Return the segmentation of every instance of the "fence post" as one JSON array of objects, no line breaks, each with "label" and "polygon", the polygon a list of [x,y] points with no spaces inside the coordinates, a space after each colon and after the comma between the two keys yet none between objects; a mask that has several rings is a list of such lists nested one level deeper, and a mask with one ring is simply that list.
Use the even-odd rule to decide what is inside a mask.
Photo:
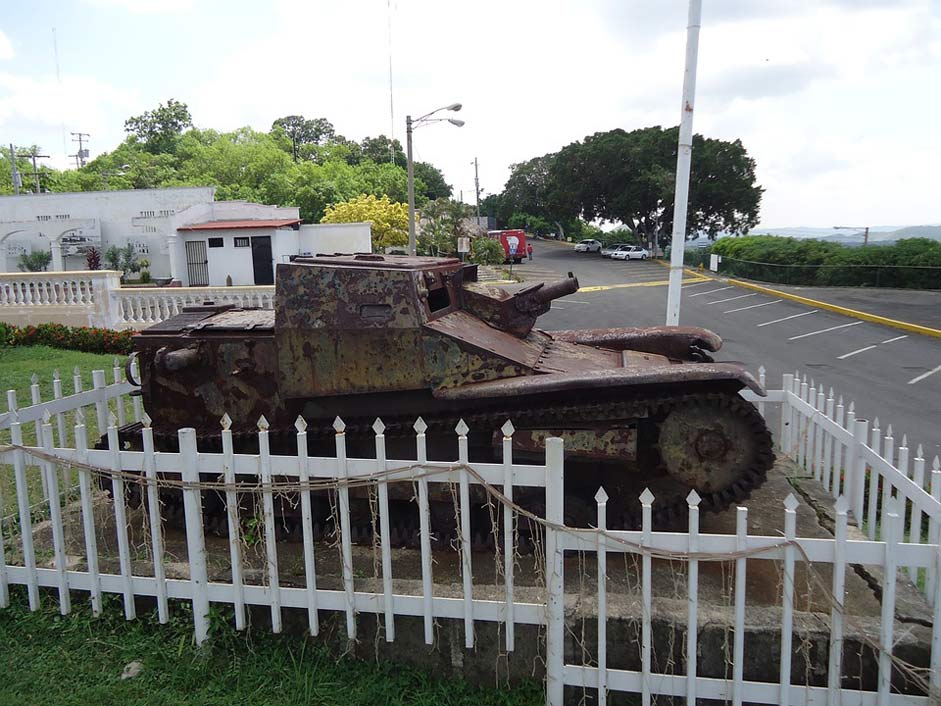
[{"label": "fence post", "polygon": [[[23,561],[26,569],[29,605],[30,611],[37,611],[40,606],[38,579],[33,541],[32,523],[26,471],[25,453],[22,449],[16,448],[13,454],[13,460],[17,500],[20,523],[20,536],[23,552]],[[23,445],[22,429],[14,404],[11,408],[11,422],[10,426],[11,442],[15,447]]]},{"label": "fence post", "polygon": [[[926,586],[929,597],[935,601],[935,609],[941,601],[941,564],[937,567],[930,567],[926,574]],[[941,465],[937,456],[935,456],[932,465],[930,488],[931,496],[941,503]],[[929,521],[929,542],[941,545],[941,521],[931,517]],[[937,649],[941,650],[941,644]]]},{"label": "fence post", "polygon": [[[378,495],[380,522],[383,593],[383,606],[385,618],[385,637],[387,642],[394,642],[395,633],[392,574],[391,543],[389,515],[388,481],[384,474],[387,470],[387,464],[384,431],[386,425],[377,417],[372,427],[375,434],[376,454],[376,470],[380,477]],[[471,580],[469,575],[464,581],[465,589]],[[469,548],[467,552],[468,562],[464,565],[465,571],[469,565]],[[468,598],[465,596],[465,611]],[[469,536],[465,535],[466,541],[470,541]],[[466,436],[463,446],[466,450]],[[464,474],[466,483],[466,468]],[[462,421],[457,427],[461,427]]]},{"label": "fence post", "polygon": [[[763,365],[758,368],[758,381],[762,389],[765,389],[766,379],[766,370]],[[764,419],[765,416],[765,402],[760,397],[757,406],[759,413]]]},{"label": "fence post", "polygon": [[782,383],[783,397],[780,411],[781,417],[781,433],[779,441],[781,453],[785,455],[790,455],[791,423],[791,418],[792,408],[789,397],[791,391],[793,387],[793,374],[787,373],[782,376]]},{"label": "fence post", "polygon": [[866,462],[861,449],[866,443],[869,431],[869,420],[856,418],[854,422],[855,426],[852,444],[847,455],[846,470],[847,475],[848,495],[852,501],[853,514],[859,529],[862,530],[864,519],[864,500],[866,477]]},{"label": "fence post", "polygon": [[642,677],[642,706],[650,706],[651,700],[650,675],[651,669],[652,631],[652,559],[649,549],[651,544],[652,522],[652,505],[654,497],[649,488],[645,488],[639,499],[642,505],[642,545],[649,550],[642,554],[642,642],[641,647]]},{"label": "fence post", "polygon": [[[118,432],[116,425],[116,419],[112,413],[108,421],[107,431],[108,447],[111,453],[111,460],[112,500],[114,508],[115,524],[119,553],[119,564],[124,586],[123,591],[125,616],[128,621],[136,618],[136,611],[132,581],[132,566],[131,562],[126,509],[125,488],[122,472],[121,452]],[[103,374],[103,371],[95,371]]]},{"label": "fence post", "polygon": [[792,653],[795,568],[795,550],[793,543],[796,539],[796,510],[798,502],[793,493],[789,493],[784,501],[785,511],[785,539],[788,544],[784,549],[784,560],[782,584],[781,652],[780,657],[779,704],[789,704]]},{"label": "fence post", "polygon": [[882,535],[885,542],[884,569],[882,599],[880,648],[879,657],[878,702],[879,706],[888,706],[890,697],[892,665],[891,659],[893,642],[898,545],[901,535],[897,501],[892,497],[891,505],[883,511],[884,525]]},{"label": "fence post", "polygon": [[606,596],[606,532],[607,528],[606,511],[608,496],[601,486],[595,496],[597,507],[597,525],[598,529],[596,553],[597,563],[597,659],[598,666],[597,695],[597,703],[601,706],[605,706],[607,700],[606,627],[607,623]]},{"label": "fence post", "polygon": [[[68,441],[64,413],[58,412],[56,417],[59,445],[63,447],[67,446]],[[53,399],[61,399],[63,395],[62,381],[60,375],[59,370],[55,369],[53,372],[52,384],[53,388]],[[63,467],[63,476],[67,479],[69,472],[67,467]],[[70,484],[66,483],[64,488],[67,490]]]},{"label": "fence post", "polygon": [[[58,471],[55,463],[47,459],[42,462],[42,471],[46,476],[49,493],[48,499],[53,539],[54,560],[58,583],[58,591],[61,615],[67,615],[71,610],[71,604],[66,563],[65,542],[58,479]],[[53,453],[53,432],[51,416],[47,408],[43,415],[41,444],[46,455],[51,457]]]},{"label": "fence post", "polygon": [[349,488],[347,482],[349,472],[347,458],[345,424],[340,417],[336,417],[333,426],[335,433],[335,447],[337,459],[337,472],[336,476],[340,484],[337,492],[339,501],[338,506],[340,525],[340,547],[342,563],[342,578],[346,608],[346,621],[347,639],[351,641],[356,640],[356,629],[352,545],[352,538],[350,518]]},{"label": "fence post", "polygon": [[[879,488],[880,472],[874,464],[870,469],[867,515],[867,534],[870,540],[876,540],[876,529],[879,522]],[[882,438],[880,424],[877,416],[871,429],[870,446],[877,456],[881,454],[881,446]]]},{"label": "fence post", "polygon": [[458,437],[459,463],[462,467],[460,471],[459,501],[460,505],[460,543],[462,584],[463,588],[465,649],[473,649],[475,637],[473,599],[472,566],[471,508],[468,472],[469,454],[467,433],[469,428],[462,418],[455,427]]},{"label": "fence post", "polygon": [[[929,672],[929,703],[941,703],[941,584],[937,584],[931,595],[933,603],[933,612],[930,667]],[[933,570],[936,576],[941,574],[941,542],[938,542]]]},{"label": "fence post", "polygon": [[183,496],[186,530],[187,553],[190,567],[190,583],[192,590],[192,602],[196,645],[200,645],[208,638],[209,618],[207,555],[203,530],[201,491],[199,487],[198,458],[195,428],[185,428],[178,431],[181,465],[181,477],[184,484]]},{"label": "fence post", "polygon": [[[33,373],[31,377],[30,393],[31,397],[31,405],[37,405],[41,403],[40,387],[38,383],[38,375]],[[36,446],[42,446],[42,422],[40,418],[34,422]],[[41,471],[41,479],[43,495],[43,500],[48,501],[49,497],[48,479],[45,473]]]},{"label": "fence post", "polygon": [[505,627],[505,646],[507,651],[513,651],[515,639],[514,620],[514,574],[515,550],[514,511],[511,506],[513,498],[512,436],[515,430],[511,421],[507,420],[501,429],[503,436],[502,450],[504,475],[503,492],[508,502],[503,507],[504,557],[505,609],[504,621]]},{"label": "fence post", "polygon": [[[305,581],[309,631],[312,636],[319,635],[319,624],[316,571],[314,550],[313,519],[311,498],[307,433],[307,423],[299,414],[295,421],[298,476],[301,489],[302,529],[304,553]],[[234,518],[237,524],[237,514],[233,512]],[[233,569],[235,556],[233,554]],[[230,525],[230,535],[232,530]]]},{"label": "fence post", "polygon": [[846,564],[845,559],[845,545],[847,537],[848,513],[849,505],[845,495],[840,495],[835,504],[836,518],[834,536],[834,550],[832,588],[834,603],[831,609],[831,628],[829,650],[828,689],[830,703],[839,704],[839,694],[842,683],[841,677],[843,650],[843,618]]},{"label": "fence post", "polygon": [[164,567],[164,545],[162,531],[162,522],[156,464],[154,437],[150,417],[145,414],[142,419],[141,435],[143,454],[143,469],[146,480],[146,501],[152,550],[152,560],[158,610],[158,620],[162,625],[169,621],[169,611],[165,568]]},{"label": "fence post", "polygon": [[[87,568],[91,585],[91,603],[93,615],[97,617],[101,614],[102,606],[102,594],[100,580],[99,563],[92,496],[92,482],[94,477],[90,469],[79,467],[78,473],[86,554]],[[81,407],[75,409],[74,418],[75,424],[73,433],[77,459],[82,464],[87,463],[88,458],[87,447],[87,438],[84,413]]]},{"label": "fence post", "polygon": [[545,566],[547,587],[546,682],[546,706],[563,706],[564,688],[564,588],[562,536],[557,527],[563,524],[564,513],[563,509],[564,495],[563,442],[561,438],[551,437],[546,440],[546,521],[546,557]]},{"label": "fence post", "polygon": [[433,570],[432,566],[429,493],[428,480],[424,475],[428,469],[424,466],[427,462],[426,437],[427,425],[420,416],[413,426],[416,436],[417,462],[419,466],[418,493],[421,561],[424,631],[424,637],[426,645],[434,645],[433,595]]},{"label": "fence post", "polygon": [[[697,684],[698,606],[698,560],[690,558],[688,562],[688,580],[686,648],[686,704],[696,704]],[[689,553],[693,554],[699,552],[699,506],[701,499],[698,493],[693,488],[687,496],[689,519],[689,527],[687,539]]]},{"label": "fence post", "polygon": [[[830,490],[831,486],[831,476],[833,468],[834,444],[834,436],[827,428],[823,432],[824,436],[823,451],[824,458],[822,476],[822,483],[825,489]],[[835,407],[833,388],[831,386],[825,405],[825,415],[828,420],[834,421]]]},{"label": "fence post", "polygon": [[[744,648],[745,626],[745,603],[747,560],[747,556],[739,556],[735,562],[734,615],[733,650],[733,691],[732,696],[733,706],[742,706],[743,700]],[[736,510],[736,551],[742,553],[746,551],[748,546],[747,523],[747,508],[739,506]]]},{"label": "fence post", "polygon": [[270,600],[270,608],[273,633],[280,633],[282,629],[282,621],[279,567],[276,542],[275,516],[273,495],[269,432],[269,423],[263,414],[257,422],[259,453],[260,478],[263,489],[262,498],[264,525],[266,569]]},{"label": "fence post", "polygon": [[106,387],[106,382],[104,370],[92,370],[92,379],[93,389],[97,391],[95,398],[95,403],[97,427],[98,434],[102,435],[108,427],[107,418],[108,411],[104,388]]}]

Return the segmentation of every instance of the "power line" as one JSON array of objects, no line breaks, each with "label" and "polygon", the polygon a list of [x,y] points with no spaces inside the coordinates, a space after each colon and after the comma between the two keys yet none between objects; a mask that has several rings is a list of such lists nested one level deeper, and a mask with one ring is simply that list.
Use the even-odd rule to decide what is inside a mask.
[{"label": "power line", "polygon": [[41,193],[40,176],[37,164],[37,159],[50,157],[50,155],[38,154],[37,148],[33,147],[29,152],[15,155],[21,158],[30,158],[33,166],[33,174],[35,186],[35,193],[37,194]]}]

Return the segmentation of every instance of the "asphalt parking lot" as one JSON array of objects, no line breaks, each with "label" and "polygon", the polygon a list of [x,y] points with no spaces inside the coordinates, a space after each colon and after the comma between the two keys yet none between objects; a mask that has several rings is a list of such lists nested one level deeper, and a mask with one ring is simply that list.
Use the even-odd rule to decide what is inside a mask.
[{"label": "asphalt parking lot", "polygon": [[[684,279],[680,324],[707,327],[725,340],[717,360],[741,361],[753,372],[762,364],[766,369],[768,388],[780,388],[782,374],[797,370],[830,388],[847,403],[854,400],[858,416],[872,420],[877,416],[884,432],[891,423],[897,447],[905,433],[912,452],[921,444],[928,462],[941,451],[941,340],[844,316],[836,313],[689,274]],[[579,278],[580,291],[553,303],[551,311],[540,318],[539,326],[548,330],[602,327],[662,325],[665,319],[668,270],[660,264],[648,261],[613,262],[594,253],[576,253],[567,246],[536,241],[534,259],[514,268],[526,281],[557,278],[571,271]],[[878,290],[854,290],[857,308],[865,310],[865,296],[878,296]]]}]

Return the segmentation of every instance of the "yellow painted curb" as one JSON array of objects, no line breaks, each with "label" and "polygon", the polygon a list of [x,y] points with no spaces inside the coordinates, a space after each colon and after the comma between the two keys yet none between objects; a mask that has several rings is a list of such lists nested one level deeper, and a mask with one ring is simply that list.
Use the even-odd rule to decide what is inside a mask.
[{"label": "yellow painted curb", "polygon": [[[688,274],[704,279],[716,279],[709,275],[707,270],[699,271],[689,267],[683,267],[684,271]],[[670,267],[670,262],[662,258],[652,260],[662,266],[668,268]]]},{"label": "yellow painted curb", "polygon": [[932,337],[941,338],[941,330],[855,310],[826,302],[816,300],[744,281],[732,279],[724,279],[729,283],[746,289],[750,289],[770,295],[787,299],[818,308],[824,309],[850,317]]},{"label": "yellow painted curb", "polygon": [[[669,285],[669,280],[658,280],[654,281],[627,283],[608,285],[600,285],[584,287],[579,288],[578,292],[581,293],[603,291],[614,289],[645,287],[665,286]],[[697,278],[682,280],[682,284],[706,281],[711,278],[701,277],[695,277]]]}]

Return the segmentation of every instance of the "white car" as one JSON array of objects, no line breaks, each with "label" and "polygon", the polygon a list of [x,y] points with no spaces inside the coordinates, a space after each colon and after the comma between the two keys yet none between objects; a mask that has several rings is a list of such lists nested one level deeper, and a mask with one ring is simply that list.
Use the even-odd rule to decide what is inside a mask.
[{"label": "white car", "polygon": [[600,241],[593,239],[585,239],[576,244],[574,250],[576,252],[600,252],[602,248],[602,244]]},{"label": "white car", "polygon": [[600,252],[601,256],[605,258],[610,258],[615,252],[631,247],[630,245],[623,243],[615,243],[610,245],[603,248]]},{"label": "white car", "polygon": [[635,245],[617,251],[612,254],[612,259],[621,260],[632,260],[636,259],[645,260],[650,256],[648,250],[640,246]]}]

